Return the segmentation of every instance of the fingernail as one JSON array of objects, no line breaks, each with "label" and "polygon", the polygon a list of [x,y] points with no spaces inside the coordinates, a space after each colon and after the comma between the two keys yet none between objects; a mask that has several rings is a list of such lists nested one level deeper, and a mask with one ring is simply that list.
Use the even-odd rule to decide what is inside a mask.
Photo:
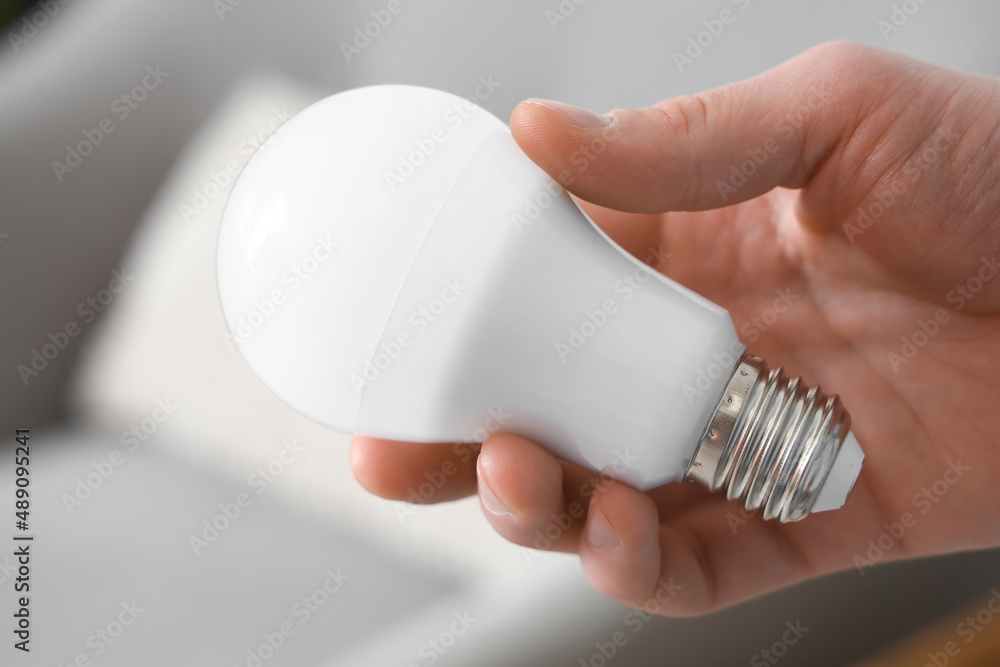
[{"label": "fingernail", "polygon": [[479,487],[480,491],[480,496],[482,503],[486,509],[494,515],[509,517],[513,515],[494,493],[490,489],[488,485],[484,483],[480,483]]},{"label": "fingernail", "polygon": [[607,128],[613,123],[613,118],[561,102],[531,98],[528,102],[549,110],[558,115],[566,122],[584,130],[601,130]]},{"label": "fingernail", "polygon": [[610,550],[616,547],[620,546],[621,542],[617,533],[607,520],[600,508],[596,504],[591,506],[590,513],[587,523],[587,538],[594,548],[604,551]]},{"label": "fingernail", "polygon": [[512,516],[511,512],[497,496],[493,493],[488,484],[484,481],[481,469],[478,469],[478,485],[480,498],[483,505],[490,513],[499,516]]}]

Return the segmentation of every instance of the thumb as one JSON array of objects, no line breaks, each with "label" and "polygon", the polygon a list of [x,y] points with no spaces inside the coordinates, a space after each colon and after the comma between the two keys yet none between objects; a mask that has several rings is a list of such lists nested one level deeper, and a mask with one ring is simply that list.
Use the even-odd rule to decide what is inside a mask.
[{"label": "thumb", "polygon": [[[604,116],[556,102],[529,99],[514,110],[510,123],[515,138],[526,154],[569,190],[585,200],[619,210],[643,213],[716,208],[750,199],[779,186],[797,188],[807,185],[831,156],[839,158],[848,141],[901,75],[921,65],[904,57],[849,43],[832,43],[817,47],[761,75],[704,93],[670,99],[641,110],[615,110]],[[878,140],[878,131],[866,133],[874,145]]]}]

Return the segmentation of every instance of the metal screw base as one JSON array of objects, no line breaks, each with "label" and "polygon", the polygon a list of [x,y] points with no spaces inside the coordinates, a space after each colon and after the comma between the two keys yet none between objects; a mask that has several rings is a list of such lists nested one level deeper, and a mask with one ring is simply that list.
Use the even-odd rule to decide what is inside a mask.
[{"label": "metal screw base", "polygon": [[728,500],[742,498],[747,510],[761,510],[765,519],[778,518],[781,522],[798,521],[807,515],[832,466],[840,447],[850,428],[850,417],[837,396],[826,396],[816,387],[805,387],[799,378],[790,378],[779,368],[770,370],[760,358],[745,352],[739,361],[685,475],[715,491],[725,486]]}]

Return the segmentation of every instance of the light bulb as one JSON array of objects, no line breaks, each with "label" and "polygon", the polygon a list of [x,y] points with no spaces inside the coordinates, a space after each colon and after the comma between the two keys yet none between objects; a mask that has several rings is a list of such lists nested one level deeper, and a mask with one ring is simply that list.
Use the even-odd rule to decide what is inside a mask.
[{"label": "light bulb", "polygon": [[218,249],[218,284],[225,317],[241,353],[266,385],[299,412],[334,429],[383,438],[423,442],[481,441],[488,432],[502,430],[530,437],[561,458],[601,471],[643,490],[688,477],[783,522],[843,505],[864,460],[841,403],[782,375],[743,351],[727,311],[647,267],[614,244],[555,182],[520,151],[504,123],[467,100],[426,88],[391,85],[355,89],[324,99],[292,118],[256,151],[233,187],[222,221]]}]

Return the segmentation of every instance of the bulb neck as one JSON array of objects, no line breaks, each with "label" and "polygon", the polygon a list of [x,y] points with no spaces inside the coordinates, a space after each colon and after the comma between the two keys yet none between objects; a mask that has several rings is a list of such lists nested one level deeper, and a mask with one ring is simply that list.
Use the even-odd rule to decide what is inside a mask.
[{"label": "bulb neck", "polygon": [[686,476],[715,491],[725,487],[728,500],[742,499],[747,510],[761,510],[764,519],[776,518],[783,522],[800,520],[809,513],[833,466],[834,461],[850,428],[850,417],[837,395],[826,396],[816,387],[808,387],[798,378],[790,378],[779,368],[770,370],[761,358],[745,352],[737,363],[686,472]]}]

